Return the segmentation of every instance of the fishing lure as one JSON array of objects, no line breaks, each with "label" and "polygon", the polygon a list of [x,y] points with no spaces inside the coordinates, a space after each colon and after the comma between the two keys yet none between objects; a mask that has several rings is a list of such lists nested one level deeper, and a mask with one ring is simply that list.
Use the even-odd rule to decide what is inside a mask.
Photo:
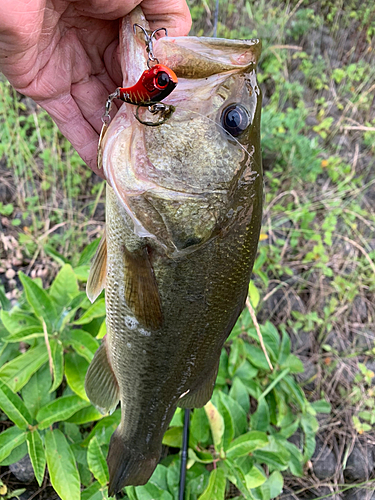
[{"label": "fishing lure", "polygon": [[140,106],[148,106],[154,103],[159,102],[170,94],[176,86],[178,82],[176,75],[171,69],[161,64],[156,64],[156,65],[147,70],[145,70],[136,84],[127,88],[118,88],[117,91],[118,95],[117,98],[128,103]]}]

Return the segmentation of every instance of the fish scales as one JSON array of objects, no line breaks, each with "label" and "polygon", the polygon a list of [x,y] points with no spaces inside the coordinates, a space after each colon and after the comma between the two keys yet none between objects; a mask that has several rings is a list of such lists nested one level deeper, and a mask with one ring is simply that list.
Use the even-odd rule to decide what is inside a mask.
[{"label": "fish scales", "polygon": [[[107,319],[107,336],[95,356],[86,376],[86,391],[91,401],[104,412],[113,410],[121,400],[121,423],[112,436],[107,460],[110,474],[109,495],[118,492],[123,486],[145,484],[158,463],[161,451],[162,438],[177,407],[201,407],[211,398],[222,347],[244,306],[259,237],[262,208],[262,176],[259,129],[261,96],[256,82],[255,67],[260,51],[259,41],[231,41],[182,37],[173,39],[163,38],[155,43],[155,55],[175,72],[179,80],[177,87],[164,102],[177,108],[164,124],[150,128],[136,120],[132,105],[124,104],[111,124],[101,144],[104,171],[107,179],[106,232],[92,265],[87,290],[91,301],[105,288]],[[139,7],[124,20],[122,31],[122,46],[137,57],[136,71],[123,57],[124,87],[142,68],[139,61],[147,63],[141,39],[133,34],[131,27],[135,23],[147,25]],[[187,49],[190,55],[184,62],[178,54],[186,54]],[[138,115],[146,118],[148,110],[142,109]]]}]

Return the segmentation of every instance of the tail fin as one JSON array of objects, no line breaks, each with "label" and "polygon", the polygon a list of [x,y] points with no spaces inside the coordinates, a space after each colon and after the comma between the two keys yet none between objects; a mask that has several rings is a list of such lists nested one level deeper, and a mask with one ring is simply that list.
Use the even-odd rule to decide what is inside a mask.
[{"label": "tail fin", "polygon": [[109,496],[113,496],[125,486],[133,485],[131,486],[143,485],[148,481],[155,469],[160,457],[161,450],[157,451],[143,453],[136,449],[136,440],[128,444],[121,435],[121,429],[118,427],[113,434],[111,438],[107,460],[110,475],[108,491]]}]

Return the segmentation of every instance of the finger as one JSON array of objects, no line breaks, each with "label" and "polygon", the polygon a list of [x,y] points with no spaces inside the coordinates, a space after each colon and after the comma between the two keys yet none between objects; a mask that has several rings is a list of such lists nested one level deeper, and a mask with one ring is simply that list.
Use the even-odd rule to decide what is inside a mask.
[{"label": "finger", "polygon": [[156,3],[155,0],[145,0],[140,4],[145,15],[150,24],[150,29],[155,29],[159,27],[163,27],[167,28],[169,36],[184,36],[188,34],[190,30],[192,22],[190,12],[185,0],[160,0]]},{"label": "finger", "polygon": [[85,120],[78,106],[71,95],[64,95],[57,98],[46,101],[39,101],[39,103],[50,115],[62,133],[72,145],[91,170],[104,179],[103,170],[99,170],[96,165],[97,159],[97,148],[99,136],[92,126]]}]

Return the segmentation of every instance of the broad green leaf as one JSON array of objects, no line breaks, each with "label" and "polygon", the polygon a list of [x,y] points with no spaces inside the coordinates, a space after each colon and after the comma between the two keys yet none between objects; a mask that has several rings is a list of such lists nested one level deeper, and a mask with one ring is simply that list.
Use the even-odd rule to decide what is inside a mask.
[{"label": "broad green leaf", "polygon": [[210,426],[214,444],[216,451],[221,452],[222,448],[222,442],[225,429],[224,424],[224,420],[222,416],[217,409],[210,400],[204,407]]},{"label": "broad green leaf", "polygon": [[255,466],[253,466],[249,472],[245,475],[245,479],[246,483],[248,489],[251,489],[256,488],[264,483],[267,479],[264,473],[263,471],[263,473]]},{"label": "broad green leaf", "polygon": [[78,354],[86,359],[90,363],[93,358],[95,353],[99,346],[99,342],[94,338],[87,332],[83,330],[73,329],[68,332],[68,340]]},{"label": "broad green leaf", "polygon": [[66,303],[65,309],[62,314],[58,325],[59,330],[62,331],[65,326],[73,320],[76,314],[78,309],[83,308],[81,309],[86,309],[90,306],[90,302],[85,292],[81,292],[76,296],[67,304]]},{"label": "broad green leaf", "polygon": [[0,434],[0,462],[2,462],[5,458],[9,456],[13,449],[14,449],[23,443],[26,439],[26,433],[17,427],[14,426],[9,428],[5,431]]},{"label": "broad green leaf", "polygon": [[37,429],[27,433],[27,440],[28,450],[30,458],[38,484],[40,487],[43,481],[46,462],[45,453],[42,440]]},{"label": "broad green leaf", "polygon": [[31,416],[35,419],[39,409],[50,401],[52,396],[49,392],[49,389],[51,385],[51,377],[48,364],[46,364],[34,374],[26,385],[22,388],[22,397],[26,406],[30,412]]},{"label": "broad green leaf", "polygon": [[98,439],[100,444],[108,443],[112,434],[120,423],[121,417],[121,411],[122,410],[118,409],[111,415],[102,418],[95,426],[91,431],[87,437],[81,442],[82,446],[88,446],[91,439],[95,434]]},{"label": "broad green leaf", "polygon": [[80,425],[87,423],[92,422],[103,419],[103,415],[93,406],[89,406],[85,408],[84,408],[73,415],[73,416],[66,420],[68,422]]},{"label": "broad green leaf", "polygon": [[31,327],[24,328],[24,329],[12,335],[5,337],[4,341],[11,343],[15,343],[24,342],[30,344],[32,339],[44,337],[44,334],[41,326],[39,327],[35,326],[31,326]]},{"label": "broad green leaf", "polygon": [[291,342],[289,336],[285,330],[286,329],[283,329],[282,334],[282,339],[279,351],[278,362],[279,365],[282,366],[290,355],[291,347]]},{"label": "broad green leaf", "polygon": [[216,468],[211,472],[208,485],[205,491],[200,496],[198,500],[224,500],[225,496],[226,480],[224,470],[220,468]]},{"label": "broad green leaf", "polygon": [[64,396],[49,403],[40,409],[37,415],[37,419],[39,423],[39,429],[44,429],[56,422],[67,419],[83,408],[90,404],[86,401],[82,400],[79,396],[73,395],[68,396]]},{"label": "broad green leaf", "polygon": [[259,304],[260,296],[259,292],[253,281],[250,281],[249,286],[249,298],[252,305],[255,310]]},{"label": "broad green leaf", "polygon": [[95,482],[92,484],[86,489],[81,492],[81,500],[107,500],[108,498],[107,491],[107,487],[101,487],[101,485],[97,482]]},{"label": "broad green leaf", "polygon": [[232,440],[234,438],[235,428],[233,417],[229,409],[223,400],[221,396],[223,391],[218,391],[216,390],[213,395],[212,400],[213,403],[217,408],[220,414],[224,420],[224,432],[222,440],[222,445],[225,451],[229,444]]},{"label": "broad green leaf", "polygon": [[196,450],[191,450],[193,449],[189,448],[188,453],[188,458],[194,462],[196,462],[204,464],[208,464],[213,462],[214,458],[211,453],[204,451],[201,452]]},{"label": "broad green leaf", "polygon": [[50,342],[52,360],[53,368],[53,382],[49,392],[55,391],[60,385],[62,383],[64,371],[63,368],[63,351],[64,351],[62,343],[59,339],[51,339]]},{"label": "broad green leaf", "polygon": [[103,298],[98,300],[77,320],[72,324],[74,324],[81,325],[90,323],[93,319],[105,316],[106,312],[105,303],[105,299]]},{"label": "broad green leaf", "polygon": [[207,443],[210,437],[210,427],[208,419],[204,408],[196,408],[192,413],[190,424],[190,441],[192,441],[196,444],[200,444]]},{"label": "broad green leaf", "polygon": [[246,352],[244,340],[240,338],[236,338],[233,342],[231,348],[228,361],[228,372],[231,379],[235,375],[236,371],[246,359]]},{"label": "broad green leaf", "polygon": [[17,462],[26,456],[28,452],[26,440],[26,435],[23,443],[12,450],[12,452],[3,460],[0,463],[1,466],[8,466]]},{"label": "broad green leaf", "polygon": [[285,445],[285,440],[283,439],[279,441],[273,436],[268,436],[269,442],[261,449],[254,451],[254,458],[260,463],[264,463],[268,465],[272,470],[284,470],[288,467],[288,463],[290,458],[290,454]]},{"label": "broad green leaf", "polygon": [[83,282],[87,282],[89,276],[90,266],[88,265],[83,265],[81,266],[75,267],[73,270],[78,280]]},{"label": "broad green leaf", "polygon": [[[180,479],[180,460],[175,459],[168,467],[166,471],[167,488],[166,489],[172,494],[173,498],[177,498],[178,494]],[[161,489],[165,489],[160,485],[158,480],[163,479],[164,478],[156,477],[149,480],[158,485]]]},{"label": "broad green leaf", "polygon": [[170,427],[174,426],[175,427],[183,427],[184,415],[183,411],[181,408],[177,408],[175,412],[169,425],[170,425]]},{"label": "broad green leaf", "polygon": [[218,373],[216,381],[216,386],[225,386],[227,382],[228,376],[229,378],[228,369],[228,355],[225,349],[222,349],[220,355],[220,359]]},{"label": "broad green leaf", "polygon": [[181,448],[182,446],[182,427],[170,427],[166,432],[163,437],[162,443],[165,445],[176,448]]},{"label": "broad green leaf", "polygon": [[27,300],[38,318],[44,319],[47,326],[47,330],[52,334],[52,326],[57,318],[57,314],[56,309],[51,299],[44,289],[40,288],[34,281],[23,273],[19,271],[19,278],[24,288]]},{"label": "broad green leaf", "polygon": [[302,373],[304,370],[304,366],[301,360],[296,356],[292,354],[290,354],[281,367],[282,368],[289,368],[290,372],[293,373]]},{"label": "broad green leaf", "polygon": [[263,352],[260,348],[254,345],[246,343],[245,345],[247,354],[247,358],[250,362],[252,365],[265,371],[270,371],[269,365]]},{"label": "broad green leaf", "polygon": [[240,491],[246,500],[254,500],[254,497],[249,491],[246,484],[246,480],[244,472],[238,464],[230,459],[226,459],[224,465],[227,470],[227,476],[236,486]]},{"label": "broad green leaf", "polygon": [[0,289],[0,305],[3,310],[7,311],[11,309],[11,303],[7,297],[6,297],[3,286],[1,286]]},{"label": "broad green leaf", "polygon": [[71,389],[79,396],[88,402],[88,398],[86,394],[84,383],[85,383],[85,377],[89,364],[86,360],[74,352],[65,355],[65,376],[68,384]]},{"label": "broad green leaf", "polygon": [[31,348],[20,356],[5,364],[0,370],[0,377],[14,392],[18,392],[30,379],[31,377],[42,365],[48,361],[48,353],[45,345],[41,345],[34,348]]},{"label": "broad green leaf", "polygon": [[41,332],[43,329],[41,321],[33,315],[29,314],[19,311],[13,312],[1,310],[0,314],[0,318],[8,332],[12,336],[28,328],[38,328]]},{"label": "broad green leaf", "polygon": [[251,431],[247,433],[240,436],[233,441],[228,448],[225,455],[229,458],[236,458],[247,455],[258,449],[262,448],[268,444],[268,438],[266,433],[258,431]]},{"label": "broad green leaf", "polygon": [[271,498],[275,498],[279,495],[280,495],[283,489],[284,482],[283,481],[283,477],[280,472],[276,471],[274,471],[269,477],[267,481],[270,490]]},{"label": "broad green leaf", "polygon": [[[162,465],[163,464],[158,464],[158,465],[155,470],[150,479],[150,483],[151,482],[163,490],[168,490],[167,474],[169,467],[168,468]],[[179,462],[178,460],[178,464],[179,466]],[[174,461],[173,466],[175,462]]]},{"label": "broad green leaf", "polygon": [[[279,349],[280,343],[280,336],[278,331],[274,325],[270,321],[266,321],[264,325],[260,325],[260,329],[263,339],[265,345],[268,353],[271,359],[276,360],[278,356]],[[248,335],[255,339],[259,343],[258,335],[255,328],[249,328],[248,331]]]},{"label": "broad green leaf", "polygon": [[97,480],[102,486],[106,485],[109,479],[108,470],[106,460],[96,436],[94,436],[90,441],[87,452],[87,460],[89,469]]},{"label": "broad green leaf", "polygon": [[280,382],[280,386],[284,391],[285,393],[290,394],[298,405],[299,405],[302,410],[305,410],[307,401],[303,392],[294,379],[289,375]]},{"label": "broad green leaf", "polygon": [[77,280],[72,268],[69,264],[65,264],[61,269],[54,280],[50,288],[49,294],[54,300],[58,305],[61,311],[75,296],[77,296],[79,292]]},{"label": "broad green leaf", "polygon": [[250,423],[251,421],[251,428],[255,430],[263,431],[267,431],[268,427],[270,423],[270,418],[268,405],[264,397],[258,401],[258,405],[257,409],[251,416]]},{"label": "broad green leaf", "polygon": [[107,332],[106,323],[106,319],[104,319],[102,323],[96,336],[96,339],[100,340],[101,339],[105,336]]},{"label": "broad green leaf", "polygon": [[325,400],[323,399],[316,401],[311,403],[311,405],[316,412],[319,413],[330,413],[331,411],[331,404]]},{"label": "broad green leaf", "polygon": [[32,424],[32,419],[30,414],[24,403],[18,395],[13,393],[11,389],[7,385],[0,381],[0,407],[3,411],[9,418],[12,421],[21,429],[25,429]]},{"label": "broad green leaf", "polygon": [[245,385],[239,377],[235,377],[232,382],[231,388],[228,395],[238,402],[246,413],[249,413],[250,409],[250,401],[249,394],[247,390]]},{"label": "broad green leaf", "polygon": [[85,247],[81,254],[80,258],[77,265],[80,266],[84,265],[89,264],[95,253],[100,242],[101,238],[99,237],[94,240],[89,244]]},{"label": "broad green leaf", "polygon": [[234,428],[234,437],[238,436],[242,434],[246,431],[248,426],[246,413],[240,404],[234,399],[230,396],[221,391],[219,392],[220,398],[221,403],[225,406],[228,412],[230,413]]},{"label": "broad green leaf", "polygon": [[[248,360],[246,360],[237,368],[235,376],[241,379],[246,386],[247,388],[250,384],[254,384],[254,379],[258,373],[260,371],[252,365]],[[261,391],[259,388],[259,393],[261,393]]]},{"label": "broad green leaf", "polygon": [[285,448],[289,451],[290,455],[289,461],[288,465],[291,472],[294,476],[303,477],[303,456],[301,452],[294,444],[289,442],[290,441],[285,440],[284,444]]},{"label": "broad green leaf", "polygon": [[74,456],[63,434],[57,429],[47,431],[45,436],[46,458],[51,482],[53,487],[62,500],[80,500],[80,480]]}]

